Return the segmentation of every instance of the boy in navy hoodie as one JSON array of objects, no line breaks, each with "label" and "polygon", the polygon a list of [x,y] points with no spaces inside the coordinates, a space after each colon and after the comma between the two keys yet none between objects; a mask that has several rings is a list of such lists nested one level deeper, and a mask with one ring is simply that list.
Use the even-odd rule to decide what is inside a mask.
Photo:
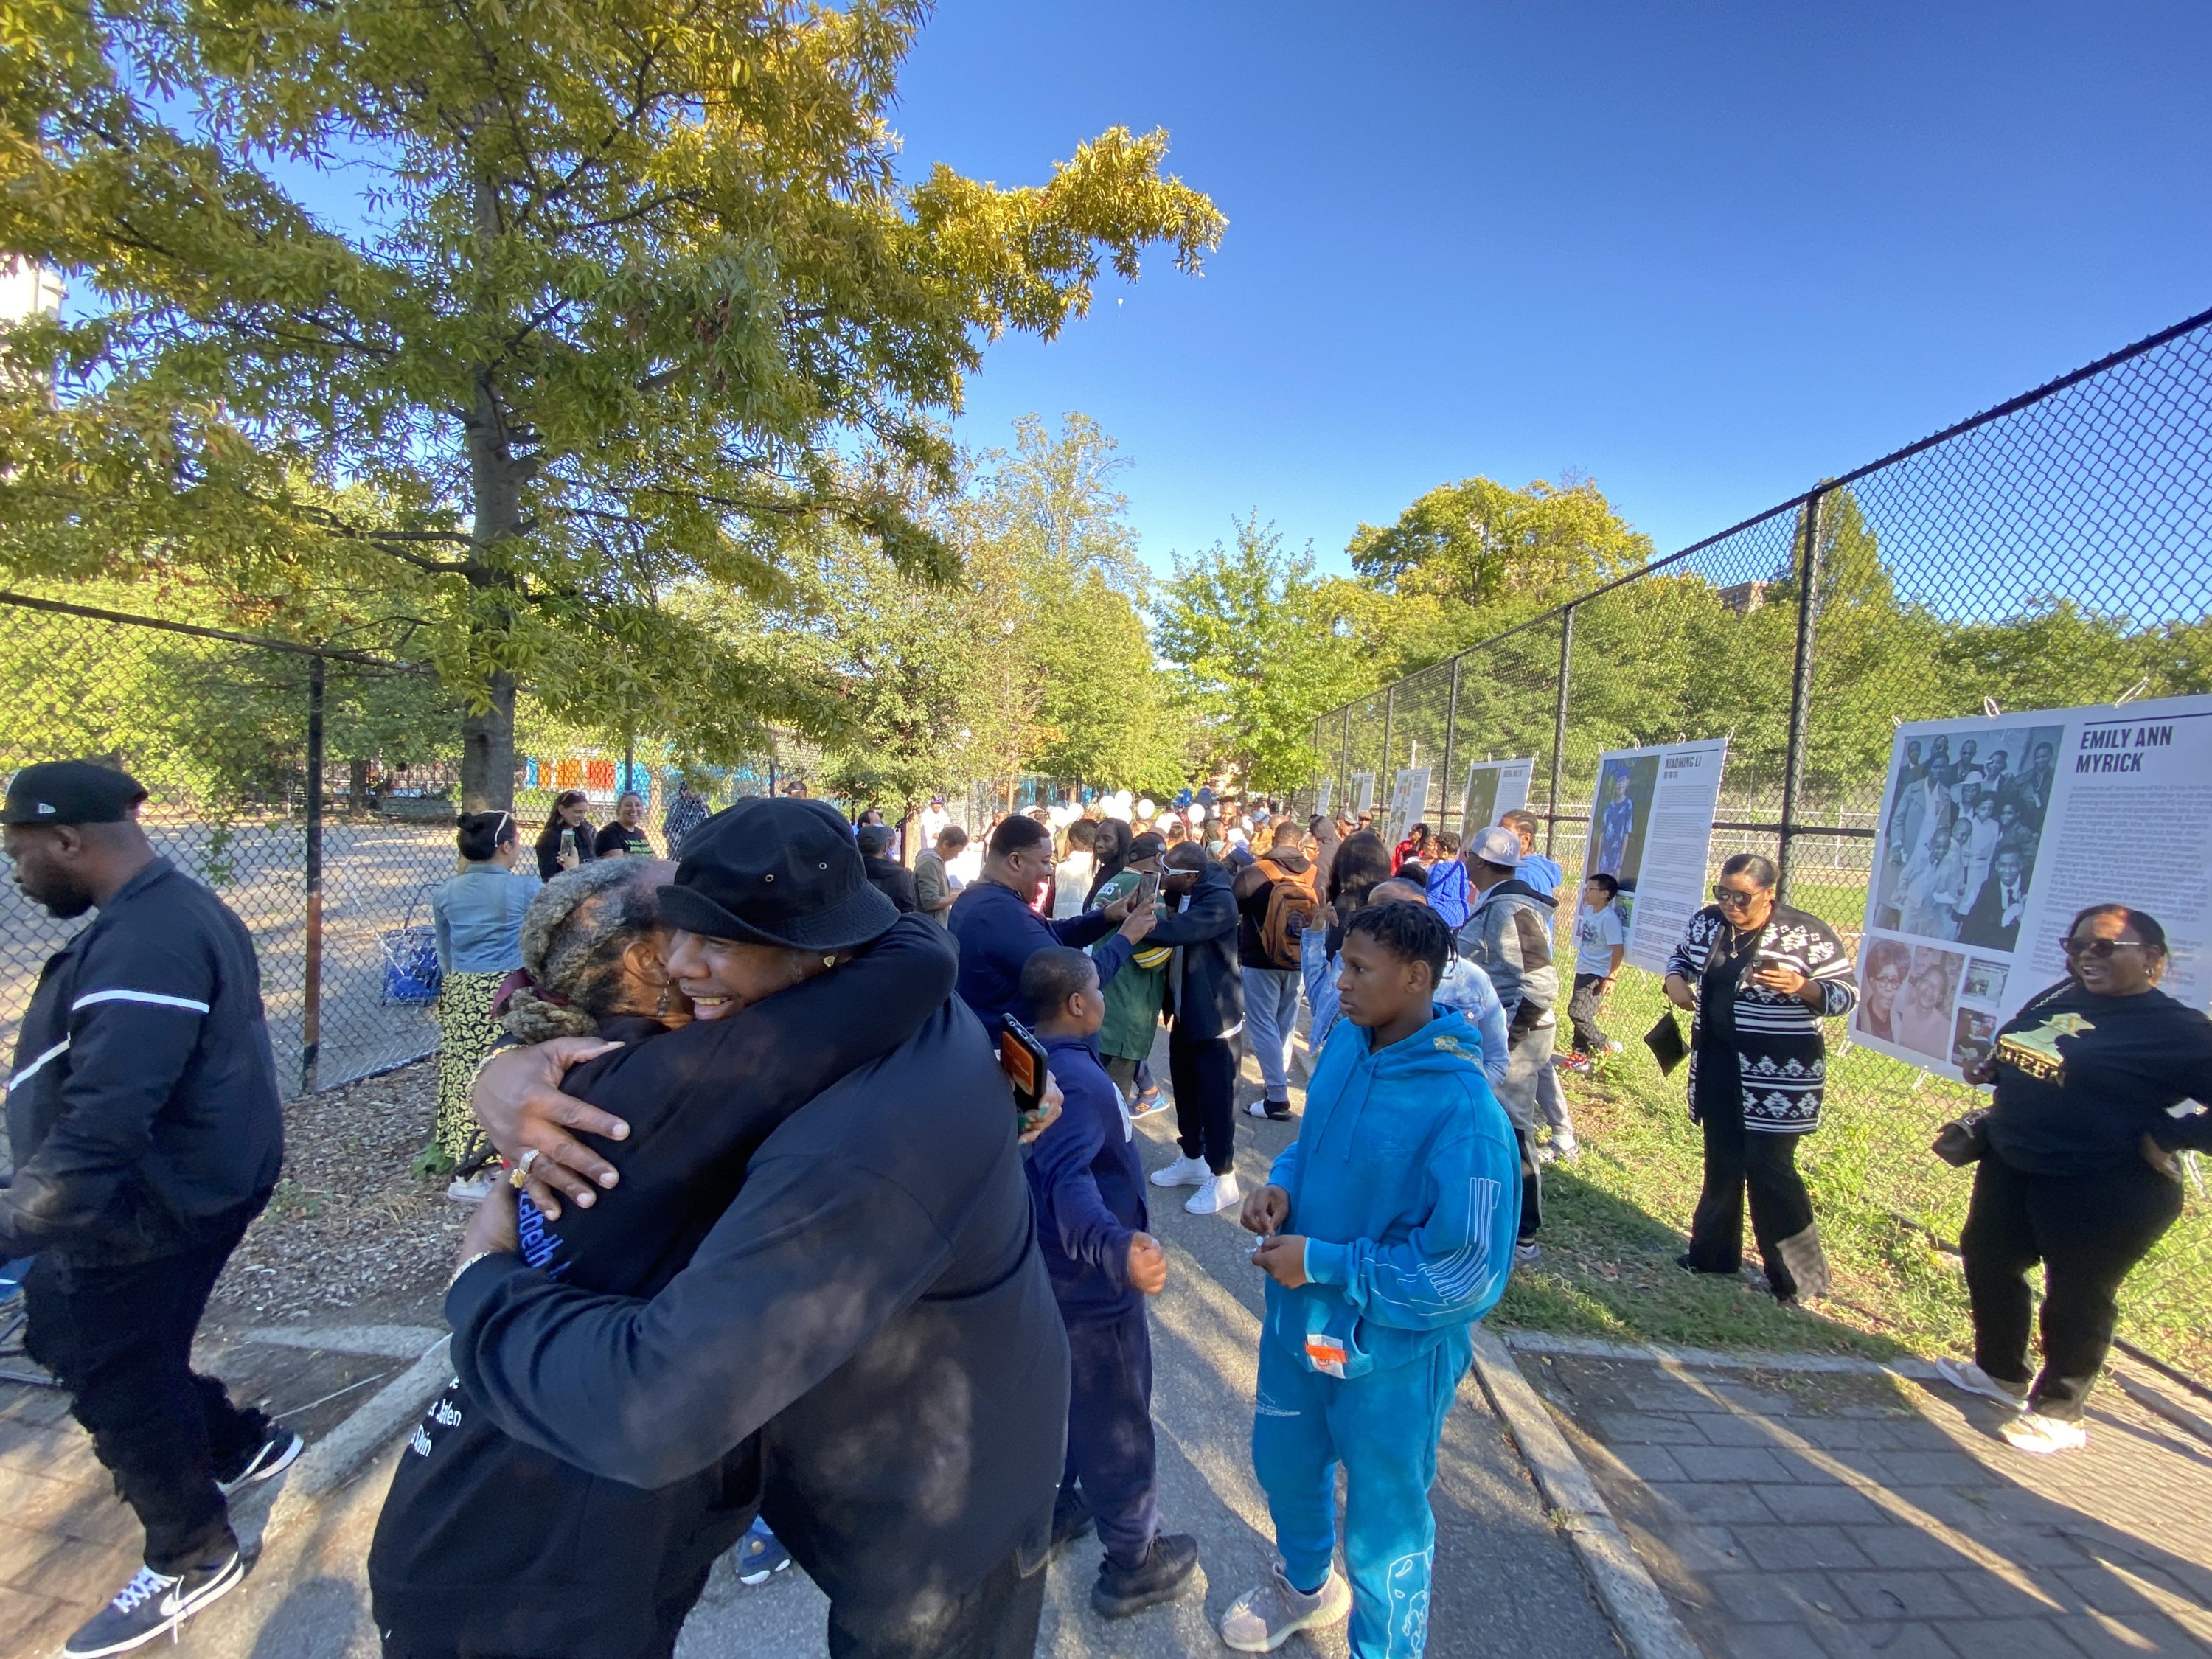
[{"label": "boy in navy hoodie", "polygon": [[1159,1292],[1167,1279],[1165,1255],[1148,1232],[1144,1175],[1127,1105],[1097,1056],[1097,1038],[1105,1011],[1097,965],[1084,951],[1054,945],[1035,952],[1021,969],[1020,989],[1065,1102],[1061,1116],[1037,1140],[1025,1164],[1035,1204],[1042,1249],[1067,1334],[1071,1374],[1067,1457],[1054,1523],[1056,1546],[1096,1526],[1106,1550],[1091,1600],[1103,1617],[1121,1618],[1176,1597],[1194,1578],[1199,1554],[1194,1537],[1158,1531],[1155,1444],[1151,1418],[1152,1363],[1145,1296]]},{"label": "boy in navy hoodie", "polygon": [[[1435,1525],[1429,1503],[1441,1425],[1472,1356],[1471,1325],[1497,1302],[1513,1262],[1520,1188],[1516,1136],[1483,1074],[1479,1039],[1461,1013],[1435,1008],[1433,996],[1450,951],[1450,929],[1425,905],[1384,902],[1363,908],[1346,927],[1339,985],[1342,1015],[1316,1066],[1297,1139],[1275,1162],[1268,1185],[1245,1200],[1242,1224],[1265,1237],[1253,1260],[1267,1275],[1253,1441],[1255,1471],[1267,1497],[1281,1561],[1270,1578],[1233,1605],[1221,1626],[1224,1643],[1237,1651],[1271,1651],[1294,1632],[1349,1619],[1353,1659],[1418,1659],[1425,1645]],[[1336,1530],[1334,1470],[1340,1462],[1347,1484],[1345,1583],[1332,1569]]]}]

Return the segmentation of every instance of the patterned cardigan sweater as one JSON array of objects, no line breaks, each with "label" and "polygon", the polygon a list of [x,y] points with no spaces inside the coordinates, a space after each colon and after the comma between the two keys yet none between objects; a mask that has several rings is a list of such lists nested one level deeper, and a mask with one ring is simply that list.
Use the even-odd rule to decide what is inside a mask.
[{"label": "patterned cardigan sweater", "polygon": [[[1754,948],[1814,981],[1822,996],[1819,1013],[1796,996],[1783,996],[1754,985],[1748,969],[1738,984],[1734,1011],[1745,1124],[1747,1131],[1802,1134],[1818,1128],[1825,1088],[1826,1045],[1818,1020],[1847,1014],[1859,998],[1851,956],[1839,937],[1819,917],[1777,903]],[[1683,975],[1695,990],[1714,942],[1729,926],[1718,907],[1708,905],[1694,915],[1668,961],[1667,973]],[[1693,1019],[1689,1089],[1693,1117],[1698,1112],[1698,1023]]]}]

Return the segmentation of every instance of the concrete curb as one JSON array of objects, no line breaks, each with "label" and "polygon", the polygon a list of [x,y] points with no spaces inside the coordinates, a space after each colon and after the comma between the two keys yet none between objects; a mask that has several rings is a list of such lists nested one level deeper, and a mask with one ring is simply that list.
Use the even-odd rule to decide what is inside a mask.
[{"label": "concrete curb", "polygon": [[1475,1370],[1486,1397],[1506,1424],[1527,1465],[1572,1547],[1600,1603],[1632,1659],[1705,1659],[1701,1652],[1635,1553],[1576,1455],[1498,1335],[1478,1324],[1474,1328]]},{"label": "concrete curb", "polygon": [[1934,1363],[1906,1356],[1883,1361],[1859,1356],[1759,1351],[1708,1351],[1653,1343],[1621,1343],[1523,1329],[1510,1329],[1499,1332],[1505,1345],[1516,1352],[1600,1359],[1625,1359],[1679,1366],[1819,1374],[1885,1375],[1922,1381],[1936,1379],[1939,1375]]},{"label": "concrete curb", "polygon": [[428,1402],[444,1389],[452,1376],[447,1339],[441,1336],[410,1365],[368,1399],[332,1431],[313,1443],[289,1473],[264,1530],[264,1537],[274,1536],[299,1517],[305,1510],[351,1477],[411,1425]]}]

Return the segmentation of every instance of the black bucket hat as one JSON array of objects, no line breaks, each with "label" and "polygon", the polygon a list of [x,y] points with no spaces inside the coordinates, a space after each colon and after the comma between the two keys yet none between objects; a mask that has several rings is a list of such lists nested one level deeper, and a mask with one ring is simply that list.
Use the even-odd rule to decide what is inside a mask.
[{"label": "black bucket hat", "polygon": [[890,899],[870,884],[850,827],[835,809],[820,801],[792,798],[750,798],[714,815],[687,836],[674,882],[658,889],[663,920],[672,927],[704,936],[810,951],[842,951],[875,940],[896,922],[899,913]]}]

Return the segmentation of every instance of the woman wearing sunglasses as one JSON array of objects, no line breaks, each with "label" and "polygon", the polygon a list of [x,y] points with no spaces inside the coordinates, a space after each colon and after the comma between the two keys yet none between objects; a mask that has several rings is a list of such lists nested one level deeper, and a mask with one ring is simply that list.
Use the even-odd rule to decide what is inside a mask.
[{"label": "woman wearing sunglasses", "polygon": [[[2063,939],[2069,977],[2030,1000],[1999,1031],[1993,1054],[1965,1073],[1968,1082],[1996,1085],[1960,1245],[1975,1334],[1975,1364],[1938,1361],[1953,1384],[2019,1410],[1999,1432],[2019,1449],[2047,1454],[2085,1444],[2084,1405],[2115,1333],[2118,1286],[2182,1212],[2184,1199],[2173,1150],[2212,1148],[2212,1113],[2191,1102],[2212,1100],[2212,1019],[2156,988],[2169,958],[2163,928],[2149,915],[2116,903],[2082,910]],[[2045,1364],[2039,1376],[2029,1366],[2031,1294],[2027,1271],[2039,1261],[2045,1269],[2041,1326]]]},{"label": "woman wearing sunglasses", "polygon": [[1795,1164],[1798,1138],[1818,1128],[1825,1085],[1825,1040],[1818,1021],[1847,1014],[1859,999],[1849,950],[1824,921],[1775,900],[1776,866],[1763,856],[1741,853],[1725,860],[1710,905],[1695,914],[1669,960],[1664,990],[1675,1006],[1694,1010],[1690,1059],[1690,1112],[1704,1133],[1704,1181],[1681,1267],[1695,1273],[1734,1275],[1741,1269],[1745,1200],[1770,1290],[1782,1301],[1824,1294],[1829,1276],[1807,1190]]}]

